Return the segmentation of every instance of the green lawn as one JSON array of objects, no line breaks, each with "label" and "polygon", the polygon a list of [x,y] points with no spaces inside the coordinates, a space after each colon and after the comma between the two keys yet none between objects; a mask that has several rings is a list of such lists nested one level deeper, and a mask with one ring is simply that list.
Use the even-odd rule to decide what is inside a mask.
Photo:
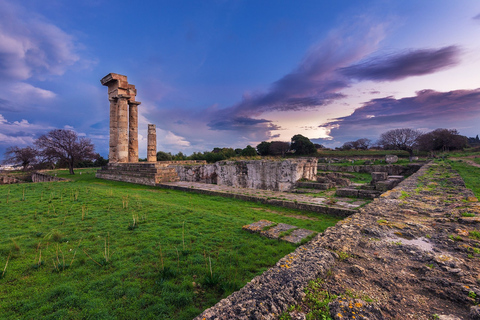
[{"label": "green lawn", "polygon": [[[230,199],[94,179],[94,169],[76,170],[74,181],[0,186],[0,318],[9,319],[191,319],[272,266],[282,257],[295,249],[294,245],[242,231],[242,226],[263,219],[291,224],[320,232],[337,222],[338,218]],[[68,176],[64,170],[58,176]],[[1,275],[7,262],[6,272]]]},{"label": "green lawn", "polygon": [[467,188],[471,189],[474,193],[477,198],[480,198],[480,168],[475,167],[468,164],[460,160],[461,161],[449,161],[453,168],[458,172],[465,182]]}]

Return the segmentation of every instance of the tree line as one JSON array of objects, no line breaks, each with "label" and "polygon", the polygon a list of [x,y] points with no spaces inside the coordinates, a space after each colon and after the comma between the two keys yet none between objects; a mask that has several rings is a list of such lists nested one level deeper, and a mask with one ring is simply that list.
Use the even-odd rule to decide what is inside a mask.
[{"label": "tree line", "polygon": [[343,144],[341,150],[359,149],[380,148],[386,150],[400,150],[407,151],[411,157],[415,150],[428,152],[462,150],[468,146],[480,145],[480,141],[477,134],[477,138],[468,138],[459,134],[456,129],[449,129],[439,128],[427,133],[409,128],[403,128],[399,129],[392,129],[381,134],[379,140],[374,144],[368,139],[359,139],[355,141],[350,141]]},{"label": "tree line", "polygon": [[[94,151],[94,146],[90,140],[84,137],[79,137],[77,133],[71,130],[61,129],[54,129],[35,140],[33,145],[22,148],[15,146],[8,148],[5,154],[4,164],[21,165],[25,171],[28,168],[41,168],[68,167],[70,174],[74,174],[74,167],[104,166],[109,162]],[[409,128],[402,128],[387,131],[381,134],[379,140],[374,143],[369,139],[363,138],[346,142],[336,150],[366,150],[370,149],[401,150],[407,151],[412,157],[415,150],[431,152],[442,151],[461,150],[468,146],[480,146],[480,140],[478,136],[468,138],[459,134],[456,129],[446,129],[440,128],[426,133]],[[323,146],[319,144],[315,144],[303,135],[297,134],[292,137],[290,141],[262,141],[255,148],[248,144],[245,148],[215,148],[209,152],[194,152],[190,157],[180,152],[174,155],[160,150],[157,154],[157,161],[188,160],[204,160],[210,163],[237,157],[270,156],[314,156]],[[141,162],[147,159],[140,159]]]},{"label": "tree line", "polygon": [[32,168],[36,169],[60,167],[68,167],[70,174],[74,174],[74,167],[99,166],[105,165],[108,162],[95,152],[94,146],[89,138],[79,137],[77,133],[71,130],[61,129],[54,129],[35,140],[33,146],[29,146],[22,148],[15,146],[7,148],[5,155],[4,164],[22,165],[23,171]]}]

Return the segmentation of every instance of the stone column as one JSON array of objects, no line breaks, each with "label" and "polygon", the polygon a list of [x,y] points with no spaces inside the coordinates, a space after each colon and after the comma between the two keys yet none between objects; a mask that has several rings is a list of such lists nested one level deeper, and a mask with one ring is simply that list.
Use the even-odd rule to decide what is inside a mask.
[{"label": "stone column", "polygon": [[128,158],[128,162],[138,162],[138,106],[141,102],[133,101],[129,101],[128,106],[129,104],[129,129]]},{"label": "stone column", "polygon": [[117,130],[118,132],[117,123],[117,99],[115,98],[111,98],[113,99],[109,99],[110,103],[110,129],[109,152],[109,160],[111,163],[115,163],[118,161],[117,154],[117,134],[118,136]]},{"label": "stone column", "polygon": [[156,146],[157,142],[156,137],[156,128],[155,124],[148,124],[148,135],[147,156],[147,162],[155,162],[157,161],[156,156]]},{"label": "stone column", "polygon": [[117,106],[118,104],[117,115],[117,124],[118,122],[117,129],[117,148],[118,162],[123,163],[128,162],[128,135],[129,131],[128,124],[128,100],[129,96],[123,95],[118,95],[118,101]]}]

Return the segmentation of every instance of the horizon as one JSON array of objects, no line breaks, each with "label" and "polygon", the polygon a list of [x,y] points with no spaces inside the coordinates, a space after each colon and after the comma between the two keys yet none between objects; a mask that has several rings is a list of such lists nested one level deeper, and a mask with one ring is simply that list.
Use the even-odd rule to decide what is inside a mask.
[{"label": "horizon", "polygon": [[59,0],[25,1],[0,0],[0,79],[3,89],[0,93],[0,160],[9,146],[26,147],[41,135],[53,129],[70,129],[92,140],[98,153],[107,159],[109,139],[109,105],[106,88],[99,81],[109,73],[124,74],[136,88],[139,105],[139,158],[146,158],[147,123],[157,125],[157,151],[189,154],[210,151],[215,147],[242,148],[265,141],[289,141],[296,133],[328,148],[340,147],[344,142],[365,138],[376,141],[383,132],[397,128],[410,128],[426,132],[439,128],[457,129],[462,136],[474,137],[480,133],[480,40],[477,35],[480,30],[480,2],[474,0],[450,1],[409,1],[372,0],[356,3],[349,1],[304,1],[300,5],[287,1],[215,1],[207,2],[185,1],[143,1],[132,6],[130,2],[122,0],[115,2],[115,7],[105,0],[91,0],[66,4]]}]

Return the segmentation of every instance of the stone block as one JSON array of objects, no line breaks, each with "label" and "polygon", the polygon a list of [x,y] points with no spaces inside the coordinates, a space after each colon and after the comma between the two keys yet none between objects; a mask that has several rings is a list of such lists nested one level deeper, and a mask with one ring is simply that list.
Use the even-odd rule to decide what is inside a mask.
[{"label": "stone block", "polygon": [[382,181],[387,180],[388,175],[387,172],[372,172],[371,174],[372,178],[372,182],[370,183],[374,184],[379,181]]},{"label": "stone block", "polygon": [[348,197],[358,197],[359,191],[358,189],[346,188],[341,188],[336,190],[336,194],[337,196]]},{"label": "stone block", "polygon": [[381,195],[381,191],[375,190],[363,190],[361,188],[358,192],[358,197],[360,198],[369,199],[373,199],[378,197]]},{"label": "stone block", "polygon": [[394,186],[396,182],[395,180],[386,180],[384,181],[380,181],[376,183],[375,184],[375,189],[383,192],[386,191],[391,190]]},{"label": "stone block", "polygon": [[398,156],[394,155],[386,155],[385,157],[385,161],[390,164],[393,163],[399,162],[398,161]]}]

